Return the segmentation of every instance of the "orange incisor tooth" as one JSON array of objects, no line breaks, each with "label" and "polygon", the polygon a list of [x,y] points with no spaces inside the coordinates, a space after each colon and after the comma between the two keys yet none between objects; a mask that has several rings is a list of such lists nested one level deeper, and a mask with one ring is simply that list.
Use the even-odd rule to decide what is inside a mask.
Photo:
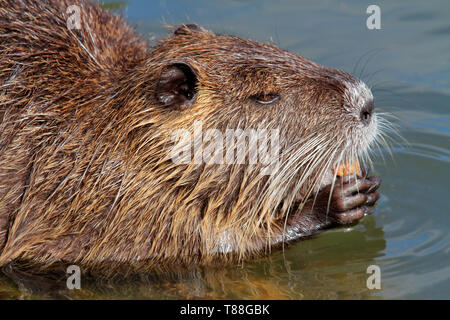
[{"label": "orange incisor tooth", "polygon": [[358,161],[356,158],[351,162],[347,162],[345,161],[340,164],[335,171],[336,175],[340,177],[347,175],[356,174],[357,176],[361,176],[361,172]]}]

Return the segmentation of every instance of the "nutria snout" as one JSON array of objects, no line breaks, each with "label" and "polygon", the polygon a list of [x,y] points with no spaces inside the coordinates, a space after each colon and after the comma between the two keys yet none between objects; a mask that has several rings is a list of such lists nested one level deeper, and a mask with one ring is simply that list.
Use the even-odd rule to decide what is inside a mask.
[{"label": "nutria snout", "polygon": [[[206,264],[216,260],[232,261],[267,253],[273,247],[333,225],[354,223],[372,211],[379,196],[380,179],[355,170],[369,161],[368,152],[379,135],[380,118],[375,111],[372,93],[364,83],[345,72],[325,67],[274,46],[225,35],[217,35],[196,25],[181,25],[168,38],[149,48],[120,18],[103,11],[98,5],[80,1],[82,23],[80,29],[68,29],[66,8],[73,4],[63,0],[45,2],[0,0],[0,265],[14,259],[49,264],[62,261],[96,267],[102,263],[131,262],[144,269],[164,264]],[[345,175],[337,173],[345,163]]]}]

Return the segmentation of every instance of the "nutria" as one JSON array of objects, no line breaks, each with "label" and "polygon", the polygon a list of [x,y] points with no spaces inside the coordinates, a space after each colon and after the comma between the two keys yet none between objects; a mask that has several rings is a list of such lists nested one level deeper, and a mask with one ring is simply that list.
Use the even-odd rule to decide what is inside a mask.
[{"label": "nutria", "polygon": [[[150,47],[120,18],[102,10],[100,6],[80,0],[22,1],[0,0],[0,266],[12,261],[36,262],[45,265],[64,261],[94,268],[107,261],[110,268],[116,263],[129,262],[148,269],[161,265],[205,265],[213,261],[230,262],[267,254],[273,248],[331,226],[354,223],[372,211],[378,198],[379,177],[368,177],[367,172],[340,177],[335,174],[339,164],[352,162],[357,157],[366,164],[371,146],[380,139],[380,117],[375,114],[371,91],[364,83],[345,72],[325,67],[270,44],[259,43],[227,35],[218,35],[195,25],[182,25],[176,28],[170,37]],[[245,135],[247,129],[276,131],[278,135],[278,164],[271,173],[261,173],[269,167],[260,162],[251,163],[249,150],[239,154],[246,161],[235,163],[198,162],[192,161],[177,163],[172,157],[177,142],[173,138],[174,131],[184,130],[195,135],[195,123],[201,123],[203,132],[209,128],[224,133],[228,128]],[[79,29],[68,28],[69,5],[80,7],[81,23]],[[194,140],[194,145],[206,151],[210,143]],[[231,146],[236,148],[238,143],[233,139]]]}]

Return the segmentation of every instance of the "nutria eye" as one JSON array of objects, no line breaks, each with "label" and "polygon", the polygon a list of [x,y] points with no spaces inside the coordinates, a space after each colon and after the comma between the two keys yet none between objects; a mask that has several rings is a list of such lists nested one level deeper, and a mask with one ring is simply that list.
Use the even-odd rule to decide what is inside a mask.
[{"label": "nutria eye", "polygon": [[268,94],[262,93],[264,94],[260,94],[252,96],[252,99],[261,104],[269,104],[274,102],[279,99],[279,95],[275,94]]}]

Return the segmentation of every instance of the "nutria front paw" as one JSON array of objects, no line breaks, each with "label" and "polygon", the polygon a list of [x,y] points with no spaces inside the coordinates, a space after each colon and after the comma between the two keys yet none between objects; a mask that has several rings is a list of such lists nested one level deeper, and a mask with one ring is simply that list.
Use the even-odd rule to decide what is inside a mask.
[{"label": "nutria front paw", "polygon": [[[321,196],[319,201],[327,214],[327,219],[331,219],[335,224],[343,225],[355,223],[366,215],[371,214],[374,210],[374,205],[381,195],[376,191],[379,187],[382,180],[378,177],[367,177],[365,174],[364,177],[356,177],[352,175],[337,178],[330,197],[331,186],[328,186],[321,194],[326,196]],[[328,205],[328,199],[330,199],[329,206]]]}]

